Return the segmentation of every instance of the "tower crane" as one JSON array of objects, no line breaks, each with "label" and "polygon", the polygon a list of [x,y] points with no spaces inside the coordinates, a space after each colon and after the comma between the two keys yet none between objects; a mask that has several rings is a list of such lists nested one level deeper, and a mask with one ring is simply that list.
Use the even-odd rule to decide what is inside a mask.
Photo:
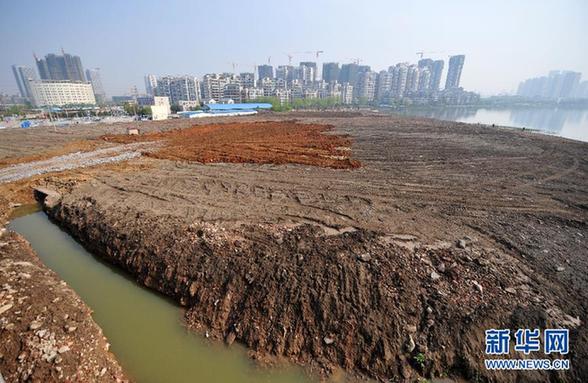
[{"label": "tower crane", "polygon": [[427,52],[423,51],[418,51],[420,52],[416,52],[416,56],[417,54],[421,60],[422,59],[424,54],[439,54],[444,53],[439,51],[435,52],[431,51]]}]

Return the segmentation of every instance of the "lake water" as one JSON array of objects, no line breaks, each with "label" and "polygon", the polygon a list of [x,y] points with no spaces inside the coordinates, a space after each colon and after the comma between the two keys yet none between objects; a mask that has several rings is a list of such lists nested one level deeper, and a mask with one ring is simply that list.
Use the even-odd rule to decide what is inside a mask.
[{"label": "lake water", "polygon": [[176,304],[160,295],[137,284],[119,270],[103,262],[89,253],[69,235],[51,222],[42,211],[15,218],[8,226],[25,237],[43,262],[60,276],[83,300],[94,311],[92,316],[102,329],[111,344],[111,350],[132,380],[140,383],[179,382],[242,382],[247,383],[262,382],[283,383],[310,382],[309,378],[299,368],[267,369],[257,368],[247,357],[244,348],[236,344],[229,348],[218,342],[210,342],[205,338],[190,331],[183,324],[182,310]]},{"label": "lake water", "polygon": [[470,123],[494,124],[496,125],[535,129],[546,133],[558,135],[564,137],[588,142],[588,109],[553,108],[502,108],[498,109],[480,108],[468,108],[448,107],[446,108],[432,108],[424,109],[410,108],[397,112],[406,115],[417,116]]}]

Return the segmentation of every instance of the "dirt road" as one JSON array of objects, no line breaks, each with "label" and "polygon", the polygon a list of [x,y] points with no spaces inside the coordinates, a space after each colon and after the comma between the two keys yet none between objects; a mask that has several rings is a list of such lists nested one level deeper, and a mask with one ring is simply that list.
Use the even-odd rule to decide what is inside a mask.
[{"label": "dirt road", "polygon": [[[188,307],[187,318],[193,327],[231,343],[234,339],[247,345],[257,358],[284,356],[327,374],[339,366],[354,375],[382,379],[450,376],[505,381],[563,379],[582,382],[588,375],[588,334],[585,323],[588,312],[587,208],[588,204],[588,144],[527,132],[421,119],[378,115],[291,114],[286,116],[268,115],[238,120],[248,122],[297,118],[302,123],[335,126],[333,133],[351,137],[351,157],[363,166],[352,169],[336,169],[296,164],[204,164],[143,157],[129,161],[143,170],[106,169],[93,171],[87,181],[73,184],[51,215],[97,253],[132,273],[139,281],[172,296]],[[569,327],[572,335],[571,369],[568,373],[490,372],[482,367],[485,328]],[[84,135],[94,141],[109,130],[121,134],[119,127],[74,134],[77,141]],[[189,127],[185,121],[166,126],[147,123],[143,131]]]}]

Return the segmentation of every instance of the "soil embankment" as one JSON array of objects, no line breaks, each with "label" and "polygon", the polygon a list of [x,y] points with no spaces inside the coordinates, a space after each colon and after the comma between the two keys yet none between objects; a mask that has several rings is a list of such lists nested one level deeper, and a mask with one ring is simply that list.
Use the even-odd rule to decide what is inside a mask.
[{"label": "soil embankment", "polygon": [[46,382],[55,381],[88,382],[118,382],[126,380],[122,370],[112,354],[108,351],[109,345],[91,316],[91,311],[71,289],[43,264],[39,260],[25,240],[14,232],[0,236],[0,370],[6,382]]},{"label": "soil embankment", "polygon": [[[570,317],[561,310],[554,295],[529,280],[532,270],[506,254],[474,245],[466,238],[461,247],[407,249],[394,244],[394,238],[362,229],[328,236],[323,229],[309,224],[292,227],[277,225],[245,225],[232,230],[216,224],[192,223],[168,217],[157,217],[134,208],[114,209],[102,198],[74,193],[51,211],[51,215],[91,250],[128,271],[140,282],[174,298],[188,308],[186,318],[192,327],[230,344],[236,340],[248,346],[256,358],[263,359],[273,356],[284,356],[326,374],[339,367],[353,374],[386,380],[394,376],[412,380],[422,374],[436,376],[456,375],[515,381],[524,377],[526,381],[542,381],[547,376],[539,373],[509,374],[487,372],[483,367],[485,329],[500,324],[507,328],[512,322],[524,327],[570,325]],[[550,307],[552,314],[547,319],[543,305]]]}]

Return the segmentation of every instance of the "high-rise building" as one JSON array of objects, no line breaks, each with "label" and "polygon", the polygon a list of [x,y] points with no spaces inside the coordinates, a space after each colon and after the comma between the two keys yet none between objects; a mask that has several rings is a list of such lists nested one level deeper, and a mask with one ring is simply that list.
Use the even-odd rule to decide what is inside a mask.
[{"label": "high-rise building", "polygon": [[421,68],[431,68],[433,64],[433,60],[429,58],[423,58],[425,59],[420,59],[418,62],[418,67]]},{"label": "high-rise building", "polygon": [[203,77],[202,84],[202,97],[205,103],[207,103],[211,100],[220,101],[224,96],[224,90],[225,86],[231,83],[238,83],[238,79],[235,75],[226,73],[220,74],[217,73],[213,74],[208,74]]},{"label": "high-rise building", "polygon": [[450,57],[449,61],[447,77],[445,87],[445,89],[452,89],[459,88],[460,80],[465,59],[465,55],[456,55]]},{"label": "high-rise building", "polygon": [[30,81],[30,85],[33,104],[38,107],[47,106],[88,105],[94,105],[96,102],[92,86],[89,82],[82,82],[50,80],[38,80],[36,81]]},{"label": "high-rise building", "polygon": [[444,66],[444,61],[442,60],[435,60],[432,65],[431,69],[430,82],[430,90],[435,91],[435,92],[439,90]]},{"label": "high-rise building", "polygon": [[407,74],[406,87],[405,92],[408,94],[413,94],[417,92],[418,91],[420,75],[420,70],[418,66],[413,64],[413,65],[408,66]]},{"label": "high-rise building", "polygon": [[304,84],[314,83],[316,80],[316,63],[312,62],[301,62],[298,70],[298,74],[297,78],[301,80]]},{"label": "high-rise building", "polygon": [[155,94],[155,90],[157,86],[158,82],[157,80],[157,76],[156,76],[152,74],[149,74],[144,76],[146,94],[150,96],[154,96]]},{"label": "high-rise building", "polygon": [[379,72],[377,81],[376,92],[376,98],[378,101],[382,101],[390,95],[390,90],[391,90],[393,74],[388,71],[383,70]]},{"label": "high-rise building", "polygon": [[392,67],[389,68],[393,75],[392,79],[391,90],[392,95],[396,98],[401,98],[405,95],[407,82],[408,70],[408,64],[404,63],[400,63]]},{"label": "high-rise building", "polygon": [[341,100],[343,104],[351,104],[353,100],[353,86],[348,83],[343,83],[341,86]]},{"label": "high-rise building", "polygon": [[157,79],[157,85],[154,90],[155,96],[162,97],[168,97],[171,105],[179,105],[181,101],[192,101],[199,102],[201,98],[200,95],[200,83],[194,76],[162,76]]},{"label": "high-rise building", "polygon": [[357,83],[356,92],[357,99],[361,102],[371,102],[374,100],[376,87],[377,73],[372,71],[363,71],[358,74],[358,79]]},{"label": "high-rise building", "polygon": [[343,64],[339,73],[339,83],[348,83],[354,86],[357,82],[359,70],[359,65],[354,63],[350,63],[348,64]]},{"label": "high-rise building", "polygon": [[62,51],[62,55],[51,54],[47,54],[44,59],[40,59],[35,56],[36,63],[38,68],[41,79],[48,80],[59,80],[82,81],[86,81],[83,68],[80,57],[67,54]]},{"label": "high-rise building", "polygon": [[330,83],[332,83],[338,81],[339,73],[340,72],[339,63],[331,62],[329,63],[323,63],[322,70],[322,78],[325,82]]},{"label": "high-rise building", "polygon": [[243,87],[237,82],[232,82],[234,83],[229,83],[224,86],[223,93],[223,99],[227,100],[231,100],[236,103],[238,103],[242,102],[241,95],[242,97],[242,91]]},{"label": "high-rise building", "polygon": [[37,76],[33,68],[22,66],[12,65],[12,70],[16,80],[19,91],[22,97],[27,99],[31,99],[32,95],[31,93],[30,82],[31,81],[37,80]]},{"label": "high-rise building", "polygon": [[[432,82],[433,78],[433,72],[435,68],[436,62],[429,58],[425,58],[418,61],[418,68],[420,69],[419,90],[420,93],[428,92],[431,90],[438,90],[438,85],[435,89]],[[440,81],[440,76],[438,80]]]},{"label": "high-rise building", "polygon": [[271,65],[259,65],[258,68],[258,75],[259,80],[261,80],[265,78],[267,78],[274,79],[273,68]]},{"label": "high-rise building", "polygon": [[91,83],[97,103],[102,105],[106,99],[106,95],[103,86],[102,82],[99,67],[94,69],[86,69],[86,76],[87,80]]},{"label": "high-rise building", "polygon": [[281,65],[276,68],[276,71],[275,76],[276,80],[281,80],[286,84],[297,78],[295,71],[293,66],[289,65]]},{"label": "high-rise building", "polygon": [[251,88],[255,87],[255,80],[254,73],[250,72],[239,73],[239,79],[242,87],[247,88]]},{"label": "high-rise building", "polygon": [[430,88],[431,72],[429,68],[430,67],[422,67],[424,68],[419,68],[418,91],[421,95],[426,94],[429,92]]},{"label": "high-rise building", "polygon": [[300,62],[300,65],[299,63],[301,74],[300,72],[301,77],[300,79],[305,82],[315,82],[317,79],[317,66],[316,62]]},{"label": "high-rise building", "polygon": [[548,99],[554,99],[567,98],[575,96],[581,77],[581,73],[570,71],[551,71],[548,76],[544,76],[536,78],[529,79],[521,83],[519,86],[517,94],[524,97],[538,97]]}]

